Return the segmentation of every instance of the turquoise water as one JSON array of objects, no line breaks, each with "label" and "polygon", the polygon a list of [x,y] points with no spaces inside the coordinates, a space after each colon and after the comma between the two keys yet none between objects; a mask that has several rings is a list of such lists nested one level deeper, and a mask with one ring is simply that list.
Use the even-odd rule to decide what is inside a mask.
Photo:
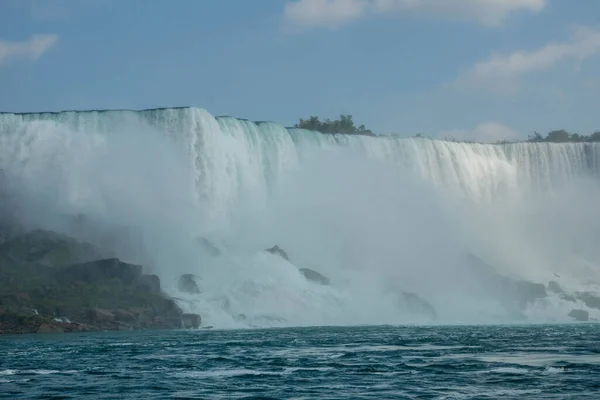
[{"label": "turquoise water", "polygon": [[6,336],[0,338],[0,399],[201,399],[205,398],[336,399],[360,398],[369,399],[415,398],[432,399],[600,399],[600,327],[596,325],[557,325],[553,326],[409,327],[294,328],[258,330],[121,332],[51,335]]}]

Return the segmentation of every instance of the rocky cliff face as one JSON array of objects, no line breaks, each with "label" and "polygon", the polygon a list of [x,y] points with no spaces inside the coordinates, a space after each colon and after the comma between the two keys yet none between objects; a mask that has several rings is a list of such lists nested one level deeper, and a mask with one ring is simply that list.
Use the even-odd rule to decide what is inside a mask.
[{"label": "rocky cliff face", "polygon": [[152,275],[144,275],[142,266],[126,263],[116,258],[102,258],[102,252],[93,246],[53,232],[38,230],[9,239],[0,245],[0,333],[48,333],[103,330],[166,329],[199,326],[200,317],[188,316],[182,319],[182,311],[173,300],[161,292],[159,277]]}]

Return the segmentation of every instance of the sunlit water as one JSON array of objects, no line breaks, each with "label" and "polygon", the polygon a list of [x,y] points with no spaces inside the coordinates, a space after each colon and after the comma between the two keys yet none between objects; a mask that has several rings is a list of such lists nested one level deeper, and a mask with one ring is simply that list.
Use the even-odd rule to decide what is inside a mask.
[{"label": "sunlit water", "polygon": [[417,399],[598,399],[600,395],[600,358],[599,327],[592,325],[557,325],[553,326],[481,326],[411,327],[293,328],[258,330],[128,332],[0,337],[0,398],[13,399],[217,399],[221,398],[316,399]]}]

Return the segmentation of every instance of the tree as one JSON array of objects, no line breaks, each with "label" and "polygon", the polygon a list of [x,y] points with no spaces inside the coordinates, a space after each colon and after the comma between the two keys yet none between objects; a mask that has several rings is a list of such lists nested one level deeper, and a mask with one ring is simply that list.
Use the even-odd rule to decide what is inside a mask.
[{"label": "tree", "polygon": [[544,140],[543,136],[537,132],[535,130],[533,134],[528,136],[528,141],[531,142],[543,142]]},{"label": "tree", "polygon": [[549,132],[546,138],[546,141],[551,142],[557,142],[562,143],[571,141],[570,140],[571,136],[566,130],[562,129],[561,130],[557,130]]},{"label": "tree", "polygon": [[357,134],[374,136],[373,132],[362,125],[357,128],[353,122],[352,115],[346,114],[341,114],[340,119],[331,121],[329,118],[322,122],[317,116],[311,116],[308,120],[300,119],[298,124],[295,125],[296,128],[306,129],[328,134]]}]

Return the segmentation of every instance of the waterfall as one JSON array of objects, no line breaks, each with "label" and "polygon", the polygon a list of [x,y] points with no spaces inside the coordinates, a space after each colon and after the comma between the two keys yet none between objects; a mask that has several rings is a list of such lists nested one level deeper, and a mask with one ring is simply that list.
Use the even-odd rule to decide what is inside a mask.
[{"label": "waterfall", "polygon": [[[203,276],[203,295],[186,300],[189,307],[209,315],[208,320],[224,326],[245,321],[252,324],[379,323],[406,321],[383,297],[381,286],[393,281],[428,298],[448,321],[480,321],[494,314],[492,305],[463,294],[454,260],[462,252],[476,252],[510,276],[546,283],[554,271],[566,275],[565,284],[575,290],[597,278],[600,251],[598,247],[600,148],[598,143],[549,143],[469,144],[426,139],[322,134],[271,123],[212,116],[198,107],[145,110],[69,111],[54,113],[0,114],[0,168],[20,185],[27,224],[68,231],[59,216],[84,214],[104,229],[123,225],[142,233],[144,252],[121,249],[131,257],[139,257],[167,282],[175,282],[180,273],[193,272]],[[307,283],[296,267],[306,267],[321,271],[332,279],[331,288]],[[203,236],[222,249],[223,256],[215,259],[198,250],[196,238]],[[278,244],[289,252],[294,265],[260,250]]]}]

